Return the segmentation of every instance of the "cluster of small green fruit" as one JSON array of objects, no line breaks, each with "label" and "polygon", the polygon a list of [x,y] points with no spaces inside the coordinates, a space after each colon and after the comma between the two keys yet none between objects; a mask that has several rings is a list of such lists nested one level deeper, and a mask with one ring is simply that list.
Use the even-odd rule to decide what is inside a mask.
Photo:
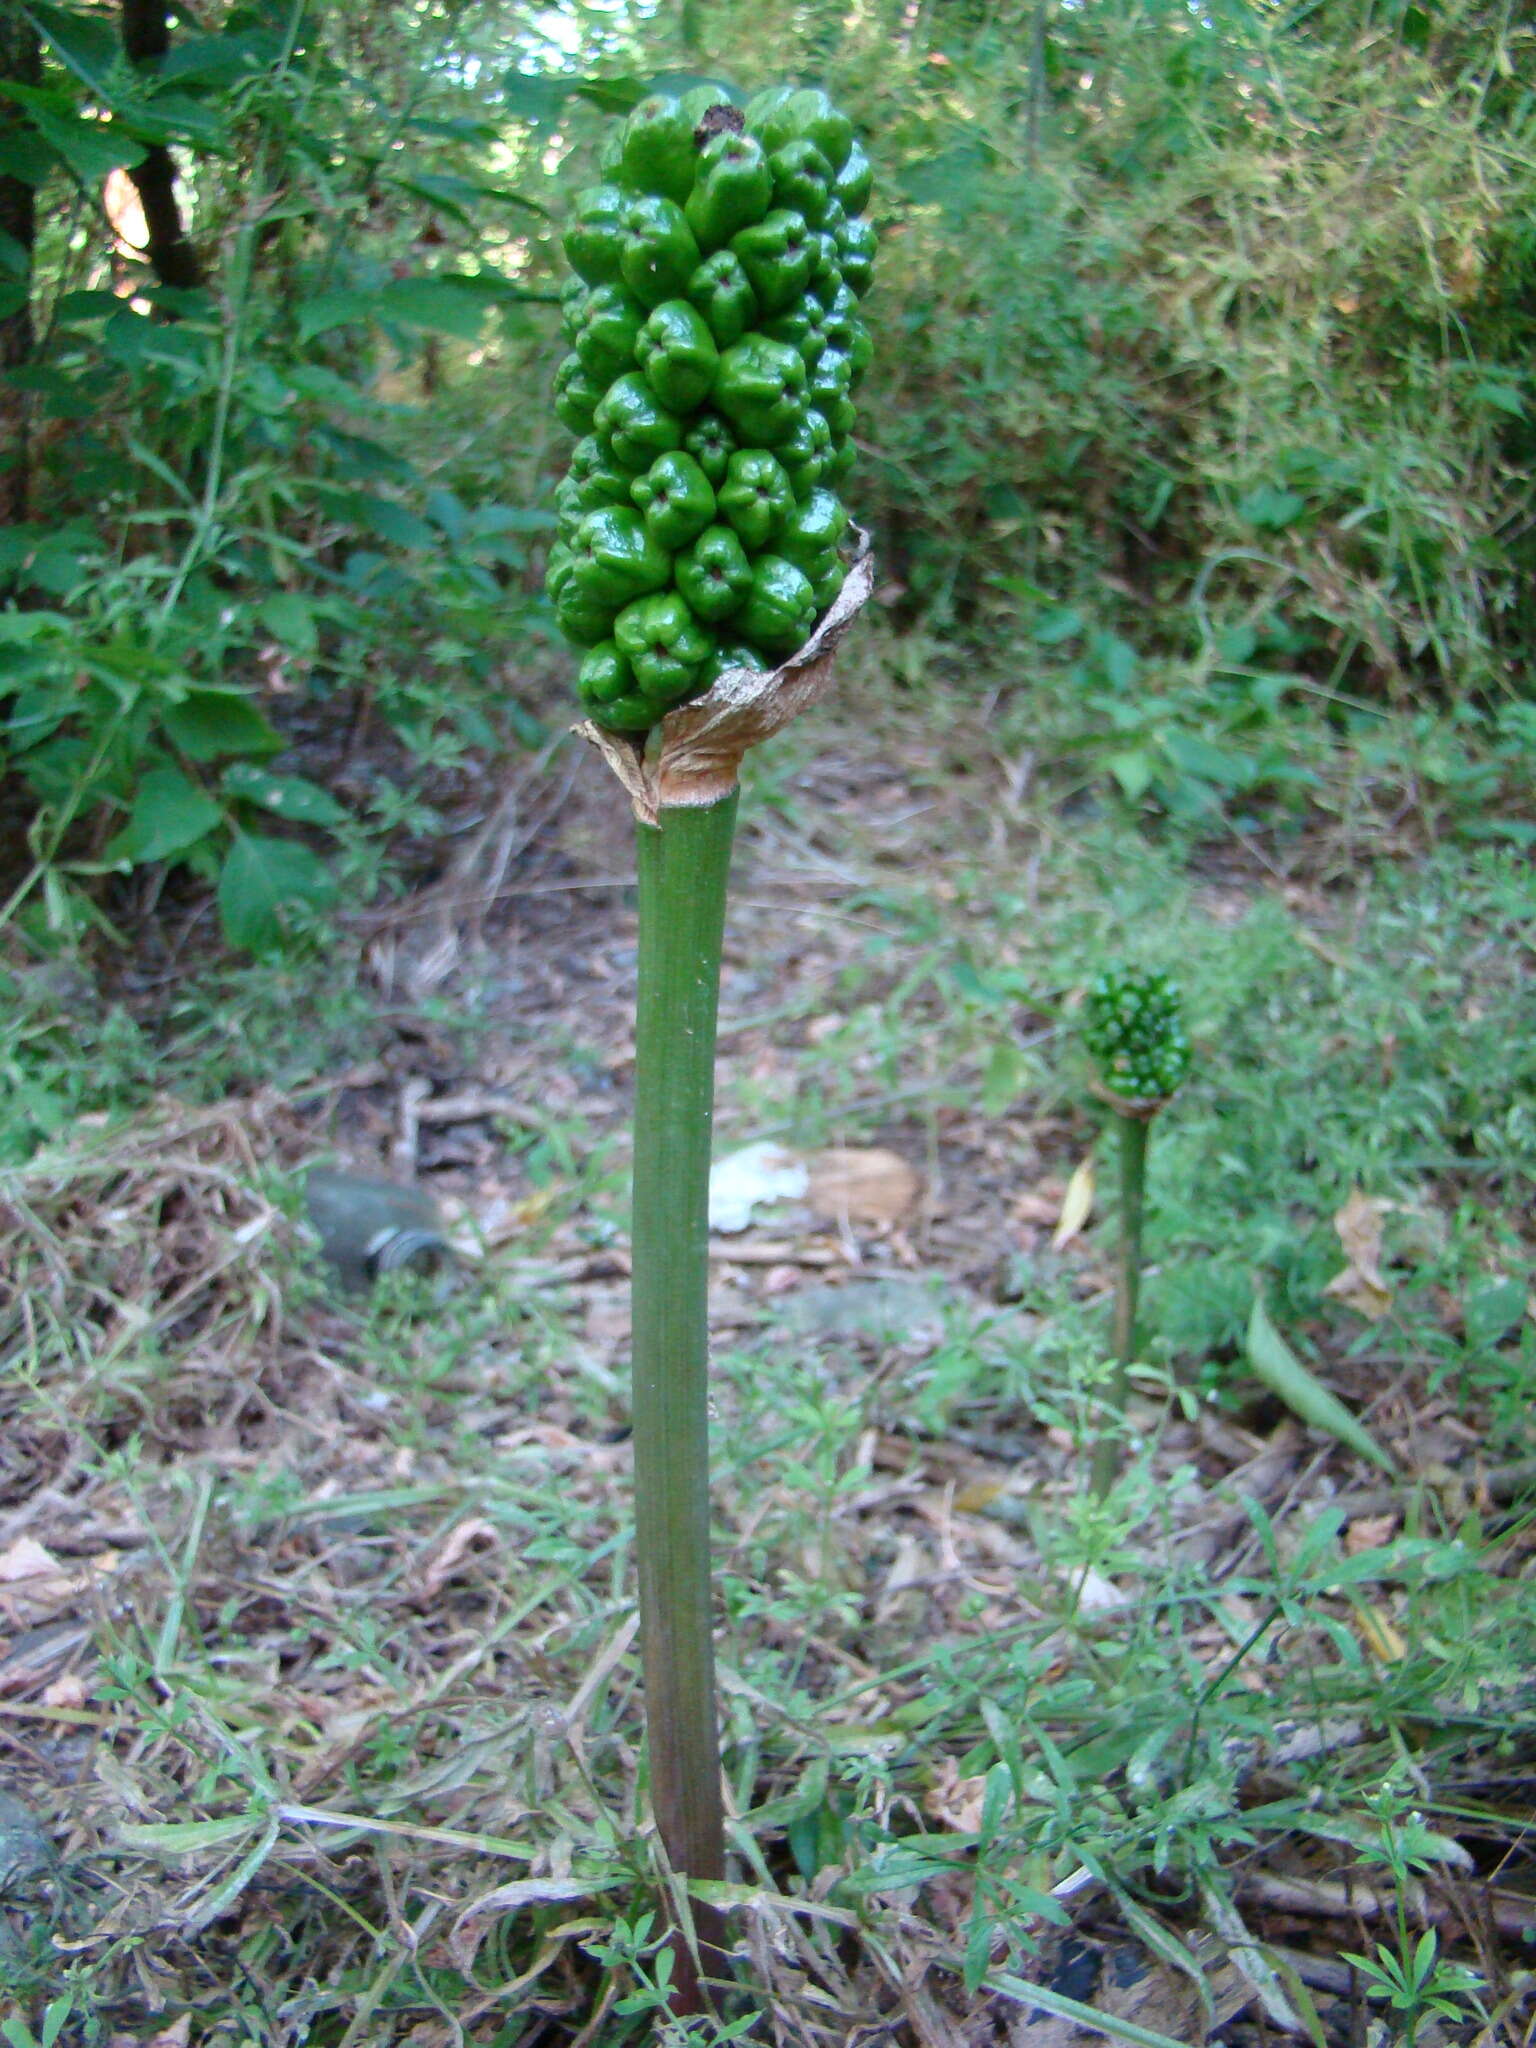
[{"label": "cluster of small green fruit", "polygon": [[602,158],[603,182],[579,195],[563,244],[575,274],[562,297],[570,352],[556,374],[556,412],[579,439],[556,497],[560,525],[545,579],[562,632],[585,651],[577,686],[587,714],[611,731],[644,732],[731,667],[767,671],[802,646],[842,588],[848,518],[838,489],[852,461],[853,389],[871,354],[857,302],[870,284],[875,235],[863,215],[871,190],[871,169],[848,120],[820,90],[771,89],[738,109],[711,87],[682,96],[653,95],[634,108]]},{"label": "cluster of small green fruit", "polygon": [[1160,1103],[1173,1095],[1189,1072],[1191,1053],[1178,989],[1166,974],[1119,967],[1102,972],[1086,993],[1083,1039],[1107,1086],[1125,1100]]}]

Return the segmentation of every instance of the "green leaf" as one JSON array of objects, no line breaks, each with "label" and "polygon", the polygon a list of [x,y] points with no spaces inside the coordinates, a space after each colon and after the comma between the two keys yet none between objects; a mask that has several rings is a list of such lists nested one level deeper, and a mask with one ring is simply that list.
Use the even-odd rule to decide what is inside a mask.
[{"label": "green leaf", "polygon": [[282,911],[295,903],[319,908],[335,899],[335,882],[321,858],[301,843],[238,832],[224,862],[216,895],[225,937],[231,945],[262,956],[279,948],[286,937]]},{"label": "green leaf", "polygon": [[54,152],[48,148],[35,129],[17,124],[0,123],[0,175],[34,187],[41,185],[56,169],[58,160]]},{"label": "green leaf", "polygon": [[1146,793],[1156,775],[1156,765],[1151,755],[1143,749],[1116,753],[1107,759],[1106,765],[1128,800],[1134,803]]},{"label": "green leaf", "polygon": [[1032,636],[1038,645],[1048,647],[1060,645],[1080,635],[1084,629],[1085,623],[1082,613],[1073,606],[1055,607],[1042,613],[1033,626]]},{"label": "green leaf", "polygon": [[67,632],[71,623],[66,614],[48,611],[0,612],[0,644],[25,642],[58,633]]},{"label": "green leaf", "polygon": [[357,525],[394,545],[409,549],[439,548],[442,539],[434,527],[402,506],[367,493],[352,492],[339,499],[338,505]]},{"label": "green leaf", "polygon": [[226,754],[250,754],[277,751],[285,742],[244,694],[237,691],[200,688],[191,690],[181,700],[166,704],[161,715],[166,733],[181,752],[194,760],[205,761]]},{"label": "green leaf", "polygon": [[1323,1429],[1363,1457],[1389,1473],[1396,1473],[1394,1462],[1348,1408],[1303,1365],[1270,1320],[1262,1294],[1256,1294],[1246,1336],[1246,1360],[1255,1377],[1307,1424]]},{"label": "green leaf", "polygon": [[379,318],[445,334],[470,342],[477,340],[484,322],[486,307],[484,296],[456,280],[428,278],[390,280],[379,293]]},{"label": "green leaf", "polygon": [[455,175],[414,172],[394,180],[400,189],[409,191],[431,203],[452,211],[472,225],[476,208],[486,204],[510,206],[548,218],[548,209],[524,195],[500,185]]},{"label": "green leaf", "polygon": [[1527,1289],[1525,1284],[1514,1280],[1504,1280],[1481,1287],[1469,1294],[1464,1305],[1463,1317],[1466,1342],[1475,1350],[1486,1350],[1497,1344],[1518,1328],[1526,1312]]},{"label": "green leaf", "polygon": [[606,114],[627,113],[651,91],[651,81],[629,74],[608,78],[593,77],[575,83],[571,88],[573,93]]},{"label": "green leaf", "polygon": [[1517,387],[1510,384],[1491,380],[1483,380],[1474,387],[1471,394],[1472,399],[1512,417],[1521,418],[1525,416],[1526,406],[1523,394]]},{"label": "green leaf", "polygon": [[40,0],[31,0],[21,9],[64,66],[86,84],[101,93],[111,72],[122,60],[122,46],[110,23],[99,17],[79,14]]},{"label": "green leaf", "polygon": [[104,850],[103,859],[110,864],[134,865],[173,858],[203,839],[223,821],[220,806],[179,769],[168,767],[149,771],[142,778],[135,793],[127,823]]},{"label": "green leaf", "polygon": [[1008,1040],[1000,1040],[992,1049],[983,1078],[981,1100],[983,1115],[990,1119],[999,1118],[1010,1108],[1023,1091],[1027,1075],[1024,1058],[1018,1047]]},{"label": "green leaf", "polygon": [[123,301],[115,293],[105,290],[90,290],[82,289],[62,294],[55,309],[55,317],[59,324],[76,324],[114,316],[123,310]]},{"label": "green leaf", "polygon": [[114,169],[135,167],[144,161],[146,147],[114,125],[87,120],[33,106],[28,112],[40,135],[75,174],[84,182],[98,182]]},{"label": "green leaf", "polygon": [[295,593],[278,591],[263,599],[257,609],[258,619],[276,639],[301,654],[312,657],[317,647],[317,632],[313,610],[305,598]]},{"label": "green leaf", "polygon": [[1162,741],[1163,752],[1171,764],[1183,774],[1208,782],[1235,788],[1247,787],[1252,778],[1249,763],[1242,756],[1218,747],[1196,734],[1174,730],[1164,735]]},{"label": "green leaf", "polygon": [[259,1813],[249,1812],[206,1821],[156,1824],[119,1823],[116,1832],[127,1847],[173,1856],[196,1853],[243,1838],[263,1825],[265,1817]]},{"label": "green leaf", "polygon": [[1307,500],[1296,492],[1267,485],[1261,485],[1245,496],[1236,507],[1238,517],[1249,524],[1263,529],[1279,531],[1293,524],[1306,510]]},{"label": "green leaf", "polygon": [[348,813],[325,789],[306,778],[295,776],[275,776],[250,761],[231,764],[224,774],[222,787],[230,797],[257,805],[277,816],[296,822],[328,827],[344,823]]},{"label": "green leaf", "polygon": [[342,291],[323,294],[315,298],[301,301],[296,309],[299,340],[306,342],[338,326],[365,323],[377,316],[377,300],[375,295],[354,291]]},{"label": "green leaf", "polygon": [[275,31],[252,30],[186,38],[178,43],[158,64],[158,78],[225,87],[273,67],[282,57],[283,37]]},{"label": "green leaf", "polygon": [[1093,657],[1103,677],[1112,689],[1127,692],[1135,685],[1140,669],[1140,657],[1134,645],[1114,633],[1096,635],[1093,645]]},{"label": "green leaf", "polygon": [[546,125],[554,121],[566,99],[574,89],[574,82],[569,79],[545,74],[530,74],[514,69],[504,73],[502,80],[502,95],[508,113],[514,118],[536,125]]}]

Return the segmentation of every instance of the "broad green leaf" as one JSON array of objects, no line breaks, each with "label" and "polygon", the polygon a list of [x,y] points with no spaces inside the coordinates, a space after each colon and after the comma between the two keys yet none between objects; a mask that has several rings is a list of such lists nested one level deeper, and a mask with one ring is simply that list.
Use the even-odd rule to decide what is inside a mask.
[{"label": "broad green leaf", "polygon": [[101,318],[109,318],[123,310],[124,302],[117,294],[106,290],[78,290],[62,294],[55,309],[56,320],[61,324],[76,324]]},{"label": "broad green leaf", "polygon": [[1001,1117],[1013,1104],[1023,1091],[1027,1075],[1024,1058],[1018,1047],[1008,1039],[1001,1039],[994,1046],[988,1060],[982,1083],[981,1104],[984,1116],[990,1119]]},{"label": "broad green leaf", "polygon": [[485,319],[486,301],[480,293],[454,280],[431,278],[390,280],[379,293],[379,317],[415,327],[442,333],[470,342],[477,340]]},{"label": "broad green leaf", "polygon": [[279,750],[284,742],[250,700],[238,691],[203,688],[190,690],[183,699],[165,705],[162,715],[165,730],[178,749],[192,759],[206,762],[225,754],[264,753]]},{"label": "broad green leaf", "polygon": [[165,860],[184,852],[221,824],[223,814],[218,804],[179,769],[169,767],[148,771],[138,783],[127,823],[106,847],[102,858],[110,864],[137,864]]},{"label": "broad green leaf", "polygon": [[313,655],[317,646],[317,633],[313,611],[308,601],[296,593],[279,590],[264,598],[256,610],[259,620],[274,637],[285,645],[304,655]]},{"label": "broad green leaf", "polygon": [[1396,1472],[1394,1462],[1347,1407],[1300,1361],[1270,1320],[1262,1294],[1256,1294],[1246,1337],[1246,1357],[1253,1375],[1307,1424],[1323,1429],[1363,1457],[1389,1473]]},{"label": "broad green leaf", "polygon": [[1243,756],[1220,748],[1196,734],[1173,730],[1163,736],[1162,749],[1169,762],[1182,773],[1232,788],[1240,788],[1251,784],[1251,766]]},{"label": "broad green leaf", "polygon": [[1054,647],[1080,635],[1084,631],[1085,621],[1080,611],[1071,606],[1062,606],[1043,612],[1033,625],[1032,636],[1039,646]]},{"label": "broad green leaf", "polygon": [[144,161],[146,147],[118,127],[32,107],[29,115],[41,136],[75,174],[84,182],[97,182],[114,169],[135,167]]},{"label": "broad green leaf", "polygon": [[357,524],[396,546],[411,549],[440,548],[441,541],[437,530],[417,515],[390,501],[359,492],[349,494],[341,501]]},{"label": "broad green leaf", "polygon": [[651,82],[632,75],[622,75],[608,78],[594,77],[575,82],[570,89],[573,93],[605,113],[627,113],[651,91]]},{"label": "broad green leaf", "polygon": [[69,630],[70,620],[62,613],[46,611],[0,612],[0,644],[24,642]]},{"label": "broad green leaf", "polygon": [[223,788],[232,798],[255,804],[277,816],[296,822],[321,826],[335,826],[345,821],[347,812],[328,792],[305,777],[272,775],[254,763],[240,762],[231,764],[223,776]]},{"label": "broad green leaf", "polygon": [[83,14],[38,0],[28,0],[22,11],[65,67],[83,83],[102,93],[110,73],[122,60],[122,46],[110,22],[98,16]]},{"label": "broad green leaf", "polygon": [[1471,395],[1474,400],[1512,417],[1524,418],[1526,410],[1525,398],[1519,388],[1511,384],[1485,379],[1473,388]]},{"label": "broad green leaf", "polygon": [[1130,642],[1115,634],[1106,633],[1094,636],[1093,657],[1102,675],[1111,688],[1122,692],[1129,691],[1135,683],[1140,669],[1140,658],[1136,649]]},{"label": "broad green leaf", "polygon": [[1477,1350],[1485,1350],[1500,1342],[1518,1328],[1526,1312],[1528,1295],[1526,1283],[1514,1280],[1505,1280],[1483,1285],[1468,1295],[1462,1312],[1467,1345]]},{"label": "broad green leaf", "polygon": [[1297,492],[1268,485],[1261,485],[1245,496],[1236,507],[1239,518],[1261,529],[1279,531],[1293,524],[1305,512],[1307,501]]},{"label": "broad green leaf", "polygon": [[281,34],[257,29],[181,39],[157,65],[158,77],[163,81],[193,82],[211,85],[229,85],[272,67],[281,57],[283,44]]},{"label": "broad green leaf", "polygon": [[515,118],[536,125],[544,125],[554,121],[575,83],[566,78],[544,74],[530,74],[510,69],[502,78],[502,92],[507,111]]},{"label": "broad green leaf", "polygon": [[1146,793],[1156,775],[1156,765],[1151,755],[1143,749],[1116,753],[1108,758],[1106,765],[1128,800],[1135,803]]},{"label": "broad green leaf", "polygon": [[0,123],[0,175],[34,187],[41,185],[56,170],[58,159],[34,128]]},{"label": "broad green leaf", "polygon": [[238,832],[221,869],[217,897],[223,930],[230,945],[260,955],[279,948],[284,938],[283,910],[294,903],[320,908],[335,899],[335,881],[322,860],[309,848],[297,842]]},{"label": "broad green leaf", "polygon": [[301,301],[296,309],[299,339],[306,342],[338,326],[362,323],[377,318],[378,306],[376,295],[353,291],[338,291]]}]

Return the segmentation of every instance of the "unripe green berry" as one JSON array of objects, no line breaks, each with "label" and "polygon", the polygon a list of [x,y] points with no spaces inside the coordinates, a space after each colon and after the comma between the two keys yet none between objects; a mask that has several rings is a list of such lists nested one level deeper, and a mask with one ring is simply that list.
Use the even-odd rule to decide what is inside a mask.
[{"label": "unripe green berry", "polygon": [[1084,1042],[1106,1087],[1121,1098],[1141,1102],[1161,1102],[1171,1096],[1187,1076],[1192,1055],[1182,1016],[1182,1001],[1177,987],[1166,974],[1119,966],[1103,972],[1090,986],[1085,1003],[1082,1029]]}]

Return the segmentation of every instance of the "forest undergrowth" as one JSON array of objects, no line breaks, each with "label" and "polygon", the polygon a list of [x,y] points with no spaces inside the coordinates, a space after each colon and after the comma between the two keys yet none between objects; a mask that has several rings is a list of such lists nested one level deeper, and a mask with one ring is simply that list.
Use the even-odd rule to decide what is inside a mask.
[{"label": "forest undergrowth", "polygon": [[[770,1140],[812,1166],[811,1193],[714,1239],[716,1505],[725,1750],[743,2009],[696,2036],[800,2042],[1075,2042],[1073,2000],[1124,2040],[1398,2039],[1517,2042],[1529,2027],[1532,1499],[1529,981],[1536,912],[1524,856],[1465,836],[1356,764],[1310,821],[1148,835],[1068,769],[1039,767],[1025,723],[914,695],[891,644],[849,658],[843,694],[754,767],[727,946],[717,1154]],[[640,1759],[627,1436],[626,1173],[634,919],[624,806],[572,743],[509,778],[499,838],[321,958],[255,980],[209,960],[82,1026],[80,992],[34,973],[22,1042],[36,1085],[79,1090],[100,1032],[122,1077],[4,1175],[5,1349],[0,1736],[6,1748],[0,1935],[12,2043],[615,2043],[666,2038]],[[1107,955],[1175,968],[1186,992],[1196,1065],[1153,1146],[1144,1333],[1120,1484],[1095,1503],[1083,1461],[1105,1382],[1114,1225],[1108,1140],[1076,1046],[1075,997]],[[300,1221],[303,1166],[331,1157],[433,1188],[462,1254],[450,1279],[402,1275],[346,1295]],[[1385,1474],[1297,1420],[1253,1376],[1245,1347],[1256,1290],[1278,1335],[1363,1419],[1392,1465]]]}]

